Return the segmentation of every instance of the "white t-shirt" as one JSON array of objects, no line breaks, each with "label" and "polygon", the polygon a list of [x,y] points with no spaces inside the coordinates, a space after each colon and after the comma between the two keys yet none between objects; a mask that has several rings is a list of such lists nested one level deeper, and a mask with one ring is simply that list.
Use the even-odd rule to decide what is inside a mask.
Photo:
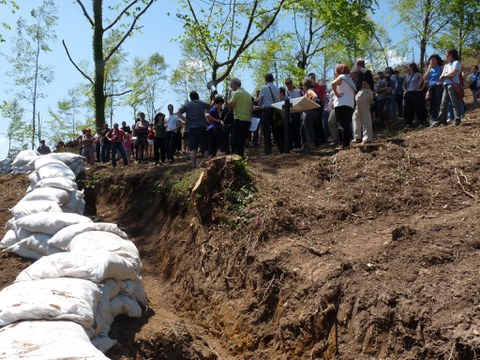
[{"label": "white t-shirt", "polygon": [[168,116],[166,120],[166,131],[171,131],[176,132],[178,128],[178,123],[180,119],[178,115],[176,114],[172,114]]},{"label": "white t-shirt", "polygon": [[355,86],[350,76],[346,74],[342,74],[338,76],[343,80],[337,87],[337,92],[344,94],[340,97],[334,97],[333,103],[334,107],[344,106],[348,106],[354,109],[355,101],[355,94],[354,90]]},{"label": "white t-shirt", "polygon": [[449,73],[454,70],[455,70],[455,74],[452,79],[448,78],[449,79],[444,79],[443,82],[445,84],[452,84],[452,80],[457,84],[459,84],[459,74],[461,69],[461,65],[459,61],[455,60],[449,63],[445,64],[442,73],[442,75]]}]

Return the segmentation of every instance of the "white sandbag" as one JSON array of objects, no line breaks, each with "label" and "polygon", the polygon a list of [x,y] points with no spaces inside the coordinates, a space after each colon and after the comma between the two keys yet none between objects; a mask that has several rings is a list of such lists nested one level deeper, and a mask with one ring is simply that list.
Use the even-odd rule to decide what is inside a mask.
[{"label": "white sandbag", "polygon": [[[57,253],[62,252],[62,250],[52,247],[48,245],[48,241],[51,237],[51,235],[42,233],[32,233],[31,235],[19,241],[16,245],[23,248],[31,250],[43,256],[46,256]],[[9,251],[9,248],[6,250]]]},{"label": "white sandbag", "polygon": [[37,170],[44,166],[54,164],[58,164],[63,166],[67,166],[65,163],[60,160],[54,158],[48,155],[43,155],[45,156],[39,156],[34,162],[34,169]]},{"label": "white sandbag", "polygon": [[36,159],[39,155],[38,151],[32,150],[26,150],[19,152],[12,162],[12,165],[22,165],[27,164]]},{"label": "white sandbag", "polygon": [[105,353],[118,343],[116,340],[112,339],[105,334],[101,334],[91,340],[92,345],[93,345],[99,350],[104,353]]},{"label": "white sandbag", "polygon": [[82,161],[83,163],[83,156],[74,153],[68,152],[65,152],[61,153],[53,153],[49,154],[50,157],[61,161],[68,165],[76,161]]},{"label": "white sandbag", "polygon": [[20,228],[32,232],[38,232],[52,235],[56,233],[67,226],[79,223],[93,223],[90,218],[77,214],[69,214],[61,212],[50,213],[46,212],[42,212],[26,216],[20,219],[14,221],[11,225],[18,237],[19,236]]},{"label": "white sandbag", "polygon": [[25,165],[14,165],[12,166],[13,174],[15,175],[22,174],[26,174],[31,172],[32,170],[33,172],[33,167],[32,167],[27,164],[23,164]]},{"label": "white sandbag", "polygon": [[99,231],[88,231],[77,235],[72,239],[66,249],[68,251],[74,252],[97,251],[110,251],[122,257],[131,262],[137,272],[140,272],[141,266],[140,256],[137,248],[131,241],[125,240],[118,236],[109,232]]},{"label": "white sandbag", "polygon": [[71,193],[65,190],[51,187],[46,188],[37,188],[33,190],[24,196],[20,201],[35,201],[40,200],[53,201],[60,205],[67,203],[71,198]]},{"label": "white sandbag", "polygon": [[69,278],[55,278],[13,283],[13,284],[3,289],[0,293],[0,326],[4,326],[16,321],[23,320],[70,320],[78,323],[88,330],[94,326],[94,315],[97,305],[101,298],[101,292],[96,284],[88,280]]},{"label": "white sandbag", "polygon": [[107,279],[126,280],[136,280],[138,275],[132,264],[120,256],[108,251],[97,251],[93,252],[63,252],[43,257],[22,271],[16,278],[16,282],[49,278],[64,277],[80,278],[93,281],[98,283]]},{"label": "white sandbag", "polygon": [[[32,358],[41,360],[54,359],[67,359],[72,360],[79,359],[109,359],[91,343],[85,331],[82,326],[70,321],[23,321],[18,323],[12,324],[0,329],[0,359],[9,359]],[[101,338],[97,342],[105,349],[110,343],[107,339]]]},{"label": "white sandbag", "polygon": [[49,245],[56,247],[63,250],[66,250],[70,242],[75,236],[84,232],[91,231],[100,231],[109,232],[118,236],[126,240],[128,237],[126,233],[119,229],[117,225],[112,223],[101,223],[103,222],[95,223],[81,223],[73,225],[66,227],[56,233],[52,237],[49,241]]},{"label": "white sandbag", "polygon": [[84,194],[83,190],[78,190],[71,192],[71,198],[68,202],[63,205],[63,207],[68,209],[73,212],[76,212],[77,208],[83,203],[84,205]]},{"label": "white sandbag", "polygon": [[82,160],[76,160],[71,164],[69,165],[72,170],[75,174],[77,176],[81,173],[85,171],[85,162]]},{"label": "white sandbag", "polygon": [[14,253],[23,258],[34,260],[36,260],[40,259],[43,255],[31,250],[20,246],[16,243],[7,248],[3,250],[3,252],[7,252]]},{"label": "white sandbag", "polygon": [[38,176],[37,172],[32,172],[32,173],[28,175],[28,179],[30,183],[31,186],[34,187],[36,183],[40,180]]},{"label": "white sandbag", "polygon": [[62,210],[56,201],[46,200],[38,200],[36,201],[21,201],[14,206],[10,211],[15,219],[18,219],[28,215],[34,214],[40,212],[62,212]]},{"label": "white sandbag", "polygon": [[112,308],[112,312],[114,317],[118,316],[123,314],[128,316],[138,318],[142,316],[142,310],[137,301],[131,297],[123,294],[120,294],[110,300],[110,304]]},{"label": "white sandbag", "polygon": [[71,180],[75,180],[76,176],[74,172],[66,165],[60,162],[55,163],[44,165],[37,170],[36,171],[39,179],[44,179],[49,178],[62,177],[67,178]]},{"label": "white sandbag", "polygon": [[55,177],[53,178],[48,178],[37,181],[33,187],[34,188],[40,188],[51,187],[65,190],[71,192],[76,191],[77,189],[77,184],[73,181],[69,179],[60,177]]},{"label": "white sandbag", "polygon": [[141,305],[146,306],[148,305],[148,301],[141,281],[141,277],[140,276],[135,280],[130,280],[122,281],[122,283],[126,286],[121,289],[121,293],[132,297],[136,299]]},{"label": "white sandbag", "polygon": [[9,229],[5,234],[3,238],[0,242],[0,248],[4,249],[9,247],[13,245],[19,241],[15,233],[12,229]]}]

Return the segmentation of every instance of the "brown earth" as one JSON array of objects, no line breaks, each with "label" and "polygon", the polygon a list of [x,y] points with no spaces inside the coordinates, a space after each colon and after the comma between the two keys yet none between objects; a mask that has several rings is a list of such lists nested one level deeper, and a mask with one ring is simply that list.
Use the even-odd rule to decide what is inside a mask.
[{"label": "brown earth", "polygon": [[[134,165],[124,168],[99,167],[88,171],[84,184],[96,193],[96,219],[118,223],[131,237],[140,250],[143,262],[143,282],[151,304],[141,319],[117,318],[110,335],[120,342],[106,355],[114,359],[480,359],[480,239],[478,194],[480,183],[480,127],[478,110],[470,110],[463,125],[400,132],[394,137],[380,137],[372,146],[355,146],[346,151],[318,150],[311,154],[276,155],[264,160],[251,150],[248,162],[223,158],[205,165],[202,183],[192,199],[190,192],[201,170],[189,171],[186,158],[172,166]],[[9,217],[8,209],[22,197],[27,185],[25,177],[3,176],[1,180],[0,221],[4,223]],[[29,262],[12,255],[0,254],[1,287],[7,286]]]}]

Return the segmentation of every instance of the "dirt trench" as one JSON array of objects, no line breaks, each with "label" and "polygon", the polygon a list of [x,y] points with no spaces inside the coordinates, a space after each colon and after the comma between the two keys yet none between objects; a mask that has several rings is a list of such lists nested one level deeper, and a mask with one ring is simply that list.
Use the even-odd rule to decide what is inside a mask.
[{"label": "dirt trench", "polygon": [[[316,157],[280,156],[273,160],[247,165],[251,180],[236,184],[235,162],[220,167],[213,165],[207,168],[206,202],[211,211],[202,211],[202,204],[191,205],[204,196],[191,197],[190,191],[200,172],[194,173],[187,182],[181,173],[168,172],[169,181],[159,172],[151,176],[137,175],[108,180],[110,189],[121,186],[124,195],[102,191],[98,202],[99,216],[117,222],[133,236],[144,260],[144,279],[153,307],[133,333],[121,326],[114,326],[117,337],[127,339],[108,356],[113,358],[248,359],[476,359],[480,349],[480,311],[476,274],[479,264],[478,204],[469,194],[477,195],[479,162],[474,155],[479,146],[475,136],[480,130],[476,124],[467,124],[461,130],[441,129],[439,133],[411,133],[404,137],[382,141],[369,149],[355,148],[340,154],[320,151]],[[466,151],[454,151],[458,143],[452,142],[452,150],[438,146],[442,139],[457,136],[463,140],[466,132],[473,136],[460,146]],[[434,159],[441,154],[448,157],[441,164]],[[116,211],[109,205],[116,198]],[[437,136],[435,140],[426,140],[425,136]]]}]

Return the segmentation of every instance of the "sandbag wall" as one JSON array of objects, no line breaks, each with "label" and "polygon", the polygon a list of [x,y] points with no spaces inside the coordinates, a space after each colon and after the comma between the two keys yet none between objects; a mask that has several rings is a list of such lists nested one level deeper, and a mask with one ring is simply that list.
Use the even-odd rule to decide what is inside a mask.
[{"label": "sandbag wall", "polygon": [[0,291],[0,359],[23,357],[32,357],[50,359],[107,359],[103,354],[116,343],[107,336],[116,315],[125,314],[131,317],[142,317],[142,307],[148,304],[141,282],[141,263],[138,250],[128,237],[115,223],[95,223],[83,214],[85,204],[82,191],[77,190],[76,176],[85,169],[82,156],[70,153],[58,153],[40,155],[27,151],[18,154],[13,163],[29,173],[30,185],[25,196],[10,210],[13,216],[7,223],[8,230],[0,243],[2,249],[37,261],[20,273],[13,284]]}]

